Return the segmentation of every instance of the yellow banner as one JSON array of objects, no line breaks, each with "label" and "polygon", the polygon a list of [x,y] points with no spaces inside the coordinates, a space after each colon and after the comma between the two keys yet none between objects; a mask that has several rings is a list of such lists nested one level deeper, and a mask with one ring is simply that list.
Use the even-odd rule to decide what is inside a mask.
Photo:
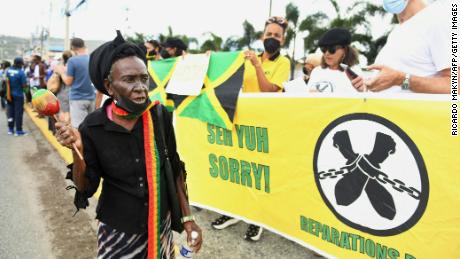
[{"label": "yellow banner", "polygon": [[382,99],[322,98],[284,98],[279,95],[255,96],[239,98],[233,132],[189,118],[177,117],[176,132],[181,156],[187,165],[190,201],[194,204],[256,223],[329,257],[351,258],[457,258],[460,247],[460,169],[458,159],[460,148],[460,138],[451,136],[450,103],[445,101]]}]

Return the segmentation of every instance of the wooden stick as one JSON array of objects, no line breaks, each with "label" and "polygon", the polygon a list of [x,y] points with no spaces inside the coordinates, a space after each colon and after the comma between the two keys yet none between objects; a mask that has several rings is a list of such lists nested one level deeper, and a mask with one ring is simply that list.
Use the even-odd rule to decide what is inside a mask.
[{"label": "wooden stick", "polygon": [[[80,152],[76,146],[75,143],[72,143],[72,146],[74,150],[77,154],[80,159],[83,160],[84,160]],[[57,115],[55,114],[54,113],[53,117],[56,122],[58,122],[59,121]]]}]

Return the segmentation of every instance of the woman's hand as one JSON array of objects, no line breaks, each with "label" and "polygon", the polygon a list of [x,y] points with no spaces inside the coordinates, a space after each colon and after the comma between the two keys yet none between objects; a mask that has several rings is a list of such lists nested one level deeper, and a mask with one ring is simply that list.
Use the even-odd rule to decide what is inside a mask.
[{"label": "woman's hand", "polygon": [[364,82],[364,81],[363,77],[359,76],[357,77],[351,81],[351,83],[356,90],[360,92],[364,92],[367,91],[367,88]]},{"label": "woman's hand", "polygon": [[371,90],[369,91],[378,92],[387,89],[393,86],[401,86],[405,78],[405,73],[398,71],[386,66],[373,64],[367,68],[370,70],[376,70],[380,72],[374,77],[367,82],[367,87]]},{"label": "woman's hand", "polygon": [[257,56],[254,51],[247,50],[249,51],[245,51],[244,54],[246,59],[251,61],[251,64],[255,67],[261,66],[260,65],[260,63],[258,59],[257,60]]},{"label": "woman's hand", "polygon": [[[189,221],[184,223],[183,224],[184,228],[187,234],[187,241],[190,245],[191,243],[191,248],[195,251],[193,252],[197,252],[200,250],[203,240],[202,235],[202,231],[200,227],[193,221]],[[198,237],[195,239],[193,243],[192,244],[192,240],[191,235],[192,231],[196,231],[198,233]]]},{"label": "woman's hand", "polygon": [[55,123],[56,131],[55,136],[57,140],[61,145],[66,147],[72,149],[72,145],[74,142],[76,146],[81,153],[82,149],[82,144],[80,134],[78,130],[72,127],[68,121],[60,120]]}]

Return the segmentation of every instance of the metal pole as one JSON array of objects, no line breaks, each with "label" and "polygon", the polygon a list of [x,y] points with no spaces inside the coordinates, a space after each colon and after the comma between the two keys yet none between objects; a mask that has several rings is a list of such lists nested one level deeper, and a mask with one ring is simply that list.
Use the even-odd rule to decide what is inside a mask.
[{"label": "metal pole", "polygon": [[47,32],[47,44],[46,42],[47,50],[47,54],[49,50],[51,45],[50,43],[51,39],[51,28],[52,20],[53,4],[53,0],[50,0],[49,13],[49,18]]},{"label": "metal pole", "polygon": [[273,16],[271,15],[272,11],[272,0],[270,0],[269,11],[269,17]]},{"label": "metal pole", "polygon": [[70,22],[70,9],[69,11],[70,5],[70,0],[66,0],[65,11],[65,27],[64,44],[64,50],[66,50],[70,48],[69,30]]},{"label": "metal pole", "polygon": [[44,57],[44,52],[45,54],[44,49],[44,28],[42,25],[40,35],[40,53],[41,57]]}]

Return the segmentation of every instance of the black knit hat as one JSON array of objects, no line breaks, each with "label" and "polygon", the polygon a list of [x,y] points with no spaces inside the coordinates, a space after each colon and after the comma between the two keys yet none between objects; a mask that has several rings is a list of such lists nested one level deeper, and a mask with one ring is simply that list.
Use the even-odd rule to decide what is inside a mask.
[{"label": "black knit hat", "polygon": [[327,46],[340,45],[345,46],[350,44],[351,42],[351,36],[350,32],[346,29],[340,28],[333,28],[322,35],[318,43],[319,46]]},{"label": "black knit hat", "polygon": [[135,56],[141,59],[145,64],[146,62],[145,52],[135,44],[125,41],[125,40],[118,29],[116,38],[112,41],[104,43],[91,53],[89,63],[89,72],[91,80],[97,90],[107,95],[109,95],[104,85],[104,80],[108,77],[113,63],[117,61],[121,53],[126,54],[123,56]]}]

